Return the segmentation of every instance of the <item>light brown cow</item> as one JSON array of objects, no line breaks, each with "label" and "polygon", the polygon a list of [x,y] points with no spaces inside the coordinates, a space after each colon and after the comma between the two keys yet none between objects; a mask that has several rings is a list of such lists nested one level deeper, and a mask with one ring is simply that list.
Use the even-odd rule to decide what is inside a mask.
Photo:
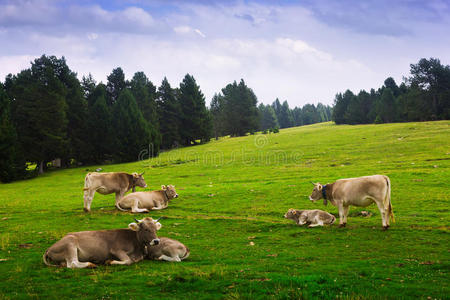
[{"label": "light brown cow", "polygon": [[179,197],[175,189],[175,186],[171,185],[167,186],[163,185],[161,190],[154,191],[148,192],[139,192],[131,193],[121,199],[116,205],[119,210],[123,211],[127,211],[131,210],[131,212],[136,213],[149,212],[149,210],[158,210],[163,209],[167,207],[170,200]]},{"label": "light brown cow", "polygon": [[284,216],[285,218],[293,220],[300,226],[306,224],[310,227],[323,226],[325,223],[330,225],[334,223],[336,219],[333,215],[321,210],[298,210],[290,208]]},{"label": "light brown cow", "polygon": [[355,178],[341,179],[331,184],[322,185],[315,182],[313,191],[309,198],[313,202],[323,198],[325,206],[329,200],[333,205],[338,207],[341,227],[345,226],[347,222],[347,218],[350,205],[365,207],[373,203],[377,203],[382,219],[382,225],[385,230],[390,226],[390,218],[395,222],[394,216],[391,203],[391,186],[389,178],[384,175],[374,175]]},{"label": "light brown cow", "polygon": [[164,237],[161,237],[158,245],[152,246],[147,248],[147,254],[146,258],[154,260],[159,260],[179,262],[187,258],[190,254],[190,250],[183,244],[179,241]]},{"label": "light brown cow", "polygon": [[136,185],[143,188],[147,187],[147,185],[142,174],[135,173],[131,174],[120,172],[112,172],[106,173],[90,172],[85,176],[84,195],[84,211],[89,212],[95,192],[97,192],[104,195],[114,193],[116,194],[115,203],[116,207],[118,202],[131,188],[134,193]]},{"label": "light brown cow", "polygon": [[69,233],[60,240],[54,244],[44,253],[43,258],[44,263],[49,266],[66,266],[69,268],[89,268],[96,267],[96,264],[112,264],[129,265],[142,260],[146,253],[146,249],[150,249],[159,243],[156,231],[161,228],[161,224],[151,218],[146,218],[136,223],[130,223],[128,229],[123,229],[96,231],[86,231]]}]

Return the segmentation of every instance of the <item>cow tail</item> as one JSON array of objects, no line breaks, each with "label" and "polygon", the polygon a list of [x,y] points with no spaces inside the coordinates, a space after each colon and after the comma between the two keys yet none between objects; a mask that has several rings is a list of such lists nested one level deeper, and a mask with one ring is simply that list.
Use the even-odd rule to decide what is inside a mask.
[{"label": "cow tail", "polygon": [[388,204],[389,217],[391,218],[392,222],[396,223],[395,222],[395,217],[394,215],[392,206],[391,201],[391,186],[389,177],[385,176],[384,176],[386,180],[387,184],[387,188],[386,199],[388,201],[387,205]]},{"label": "cow tail", "polygon": [[85,181],[83,190],[85,191],[89,189],[90,185],[90,177],[91,173],[88,173],[85,177]]},{"label": "cow tail", "polygon": [[120,201],[119,201],[116,206],[119,210],[124,212],[128,212],[128,210],[126,210],[120,207]]},{"label": "cow tail", "polygon": [[53,267],[57,267],[59,265],[51,264],[48,260],[48,251],[46,251],[43,256],[43,261],[45,265]]}]

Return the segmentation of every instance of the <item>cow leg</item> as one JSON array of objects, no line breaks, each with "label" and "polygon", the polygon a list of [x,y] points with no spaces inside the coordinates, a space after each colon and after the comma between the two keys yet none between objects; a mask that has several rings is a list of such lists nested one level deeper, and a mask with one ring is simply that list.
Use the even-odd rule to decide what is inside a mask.
[{"label": "cow leg", "polygon": [[136,213],[146,212],[147,214],[149,211],[149,210],[144,208],[142,209],[141,209],[138,207],[139,201],[138,199],[134,199],[134,202],[131,208],[131,212]]},{"label": "cow leg", "polygon": [[345,227],[346,223],[344,223],[344,209],[343,205],[341,201],[338,202],[339,219],[339,226],[341,227]]},{"label": "cow leg", "polygon": [[389,220],[388,212],[389,211],[384,209],[383,203],[379,202],[376,202],[379,209],[382,220],[382,225],[384,230],[386,230],[389,226],[389,225],[386,220],[386,219]]},{"label": "cow leg", "polygon": [[115,204],[116,208],[118,206],[118,202],[123,198],[124,194],[124,192],[120,191],[122,192],[116,192]]},{"label": "cow leg", "polygon": [[118,260],[112,260],[107,262],[107,264],[116,265],[131,265],[134,261],[122,250],[115,251],[113,250],[112,249],[111,253],[118,258],[120,259]]},{"label": "cow leg", "polygon": [[84,207],[84,211],[86,212],[90,212],[91,205],[95,192],[95,190],[87,190],[89,191],[85,191]]},{"label": "cow leg", "polygon": [[65,256],[66,264],[67,268],[94,268],[97,266],[96,265],[90,262],[80,262],[78,259],[78,250],[75,242],[72,242],[67,245],[66,252],[66,258]]},{"label": "cow leg", "polygon": [[152,210],[160,210],[166,208],[164,207],[161,206],[157,207],[153,207]]},{"label": "cow leg", "polygon": [[165,255],[161,255],[158,259],[159,260],[163,260],[173,262],[181,262],[181,260],[179,256],[177,255],[173,257],[170,257]]},{"label": "cow leg", "polygon": [[319,220],[318,222],[316,219],[316,222],[309,225],[308,227],[310,228],[319,226],[323,226],[324,224],[323,222]]},{"label": "cow leg", "polygon": [[349,210],[349,206],[343,206],[344,216],[343,222],[344,226],[346,225],[347,221],[348,214]]}]

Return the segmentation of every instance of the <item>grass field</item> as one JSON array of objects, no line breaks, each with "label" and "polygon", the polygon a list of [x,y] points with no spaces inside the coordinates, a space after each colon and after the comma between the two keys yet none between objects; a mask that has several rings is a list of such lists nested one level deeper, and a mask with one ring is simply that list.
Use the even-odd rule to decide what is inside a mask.
[{"label": "grass field", "polygon": [[[84,298],[181,299],[289,298],[354,299],[417,298],[449,299],[450,239],[450,121],[435,122],[353,126],[338,126],[328,123],[287,129],[275,134],[222,139],[203,145],[166,152],[157,158],[126,164],[102,166],[105,171],[146,171],[145,176],[150,189],[158,189],[161,184],[175,184],[180,197],[172,201],[167,209],[148,214],[153,217],[165,216],[159,235],[174,238],[186,244],[191,250],[190,258],[180,263],[145,261],[129,266],[101,266],[96,269],[73,270],[47,267],[42,263],[42,255],[48,247],[68,232],[74,231],[123,228],[137,216],[114,210],[114,196],[96,194],[90,215],[83,212],[82,186],[87,167],[49,172],[35,179],[0,185],[0,298]],[[308,229],[282,217],[289,208],[324,209],[337,216],[337,208],[309,202],[308,197],[312,189],[310,181],[326,183],[342,178],[368,175],[383,174],[390,176],[392,187],[392,200],[396,221],[387,232],[382,231],[380,216],[375,204],[365,209],[352,207],[346,229],[336,225]],[[373,217],[361,217],[356,213],[362,210],[373,212]]]}]

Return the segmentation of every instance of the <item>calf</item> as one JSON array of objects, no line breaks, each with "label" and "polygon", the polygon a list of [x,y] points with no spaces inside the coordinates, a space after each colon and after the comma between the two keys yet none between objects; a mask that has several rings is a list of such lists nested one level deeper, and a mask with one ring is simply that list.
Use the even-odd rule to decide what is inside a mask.
[{"label": "calf", "polygon": [[185,259],[190,255],[190,251],[185,245],[178,241],[169,238],[161,237],[158,245],[152,246],[147,248],[147,259],[159,260],[180,262],[180,261]]},{"label": "calf", "polygon": [[284,216],[285,218],[293,220],[300,226],[306,224],[310,227],[323,226],[325,223],[330,225],[334,223],[336,219],[333,215],[321,210],[298,210],[290,208]]},{"label": "calf", "polygon": [[160,241],[157,237],[157,230],[161,229],[161,224],[151,218],[146,218],[136,223],[130,223],[127,229],[106,230],[98,231],[86,231],[69,233],[49,248],[43,256],[44,263],[49,266],[66,266],[69,268],[89,268],[96,267],[96,264],[112,264],[129,265],[133,263],[141,261],[146,253],[146,249],[150,249]]},{"label": "calf", "polygon": [[148,192],[137,192],[129,194],[121,199],[116,205],[119,210],[124,211],[130,211],[134,213],[149,212],[149,210],[158,210],[163,209],[167,207],[170,200],[178,197],[178,194],[176,193],[175,186],[171,185],[167,186],[163,185],[161,190]]},{"label": "calf", "polygon": [[91,172],[85,176],[84,195],[84,211],[89,212],[95,192],[98,192],[103,195],[114,193],[116,194],[115,203],[116,207],[118,202],[131,188],[134,193],[136,185],[145,188],[147,185],[142,174],[135,173],[131,174],[120,172],[101,173]]},{"label": "calf", "polygon": [[309,198],[313,202],[323,198],[324,200],[324,205],[327,205],[327,201],[331,201],[332,205],[337,206],[339,211],[340,225],[342,227],[346,226],[349,207],[351,205],[365,207],[373,203],[378,206],[382,220],[382,225],[385,230],[390,226],[390,217],[395,222],[391,201],[391,186],[389,178],[383,175],[374,175],[355,178],[341,179],[331,184],[322,185],[315,182],[313,191]]}]

